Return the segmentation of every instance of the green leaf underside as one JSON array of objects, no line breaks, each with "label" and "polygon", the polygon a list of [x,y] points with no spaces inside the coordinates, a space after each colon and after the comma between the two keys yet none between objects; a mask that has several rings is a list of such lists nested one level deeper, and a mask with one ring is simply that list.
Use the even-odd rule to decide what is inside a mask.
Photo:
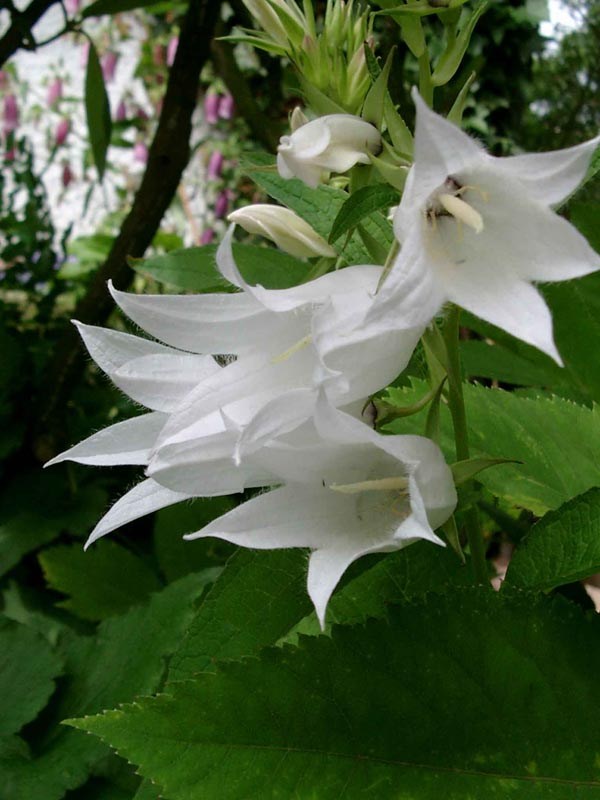
[{"label": "green leaf underside", "polygon": [[89,41],[88,59],[85,80],[85,104],[88,132],[94,161],[98,174],[99,180],[102,180],[106,165],[107,150],[110,142],[112,124],[109,101],[97,52],[93,42]]},{"label": "green leaf underside", "polygon": [[191,575],[155,594],[146,605],[134,608],[125,614],[102,622],[94,637],[72,637],[65,647],[65,686],[48,725],[49,733],[33,759],[15,748],[6,753],[0,749],[0,786],[3,790],[2,800],[60,800],[66,791],[84,783],[93,765],[108,754],[107,747],[58,724],[68,716],[92,714],[129,700],[137,694],[148,694],[157,690],[164,676],[168,659],[177,646],[193,615],[192,605],[203,589],[195,575]]},{"label": "green leaf underside", "polygon": [[593,488],[546,515],[534,526],[519,545],[512,558],[505,581],[506,586],[511,585],[544,591],[588,577],[600,571],[600,488]]},{"label": "green leaf underside", "polygon": [[[215,257],[217,246],[208,245],[172,251],[166,254],[155,256],[144,261],[134,261],[132,265],[136,271],[179,289],[201,292],[233,291],[234,287],[222,277],[216,266]],[[282,289],[297,285],[305,279],[308,269],[306,263],[273,248],[237,243],[233,245],[234,257],[238,267],[246,280],[251,284],[259,284],[272,289]]]},{"label": "green leaf underside", "polygon": [[[245,166],[251,178],[276,201],[290,208],[309,223],[315,231],[327,240],[334,221],[342,206],[348,200],[348,194],[342,190],[327,186],[320,186],[316,189],[310,188],[297,179],[285,180],[275,173],[260,171],[260,167],[272,163],[272,158],[255,152]],[[361,223],[372,237],[379,240],[383,246],[389,249],[393,239],[391,224],[386,220],[383,214],[376,212],[363,219]],[[343,255],[349,264],[367,264],[373,262],[358,235],[354,234],[344,249]]]},{"label": "green leaf underside", "polygon": [[300,647],[265,651],[259,659],[221,665],[218,672],[170,686],[172,694],[140,700],[135,705],[72,723],[101,737],[161,785],[171,800],[274,798],[346,798],[480,800],[484,797],[562,800],[600,796],[600,720],[596,711],[600,697],[596,663],[600,657],[599,620],[559,598],[506,595],[473,589],[442,597],[430,595],[423,603],[390,608],[389,620],[374,620],[358,627],[336,627],[332,636],[303,639]]},{"label": "green leaf underside", "polygon": [[23,725],[33,719],[45,705],[54,690],[54,680],[61,672],[62,662],[42,636],[25,626],[13,622],[0,615],[0,694],[2,710],[0,717],[0,736],[6,736],[18,732]]},{"label": "green leaf underside", "polygon": [[90,552],[85,552],[79,543],[72,545],[63,545],[45,550],[39,556],[46,580],[53,589],[70,597],[58,604],[84,619],[97,621],[124,612],[131,606],[144,600],[152,592],[161,589],[160,581],[152,568],[126,548],[109,540],[101,541]]},{"label": "green leaf underside", "polygon": [[[465,384],[465,398],[472,455],[514,459],[523,463],[502,465],[483,471],[477,479],[494,494],[517,506],[529,509],[539,516],[593,487],[600,484],[600,416],[597,408],[591,409],[557,397],[528,398],[500,390]],[[385,432],[423,434],[425,422],[425,411],[411,417],[399,419],[383,427]],[[414,381],[411,388],[389,390],[389,401],[408,406],[429,389],[424,382]],[[441,445],[449,461],[454,459],[452,427],[447,407],[441,407]]]}]

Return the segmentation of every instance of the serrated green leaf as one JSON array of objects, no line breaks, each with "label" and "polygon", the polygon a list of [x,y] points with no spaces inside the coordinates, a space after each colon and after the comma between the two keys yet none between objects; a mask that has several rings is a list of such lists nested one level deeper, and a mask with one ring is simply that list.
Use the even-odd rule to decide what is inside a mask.
[{"label": "serrated green leaf", "polygon": [[263,551],[239,550],[230,559],[220,577],[204,600],[171,662],[168,681],[185,679],[198,672],[212,669],[217,659],[234,658],[257,653],[261,648],[274,643],[310,611],[311,604],[306,591],[306,556],[299,550]]},{"label": "serrated green leaf", "polygon": [[399,193],[391,187],[383,184],[377,184],[364,187],[351,194],[341,207],[333,223],[329,237],[329,242],[333,243],[344,234],[362,222],[364,218],[383,209],[388,209],[399,202]]},{"label": "serrated green leaf", "polygon": [[[600,416],[597,408],[592,409],[555,397],[523,398],[514,393],[465,384],[465,399],[472,455],[515,459],[523,463],[502,465],[481,473],[478,479],[489,491],[517,506],[529,509],[540,516],[590,488],[600,484]],[[389,401],[401,405],[411,404],[430,388],[423,382],[414,381],[411,388],[388,390]],[[424,433],[424,416],[421,412],[414,416],[396,420],[383,429],[395,433]],[[449,461],[454,460],[453,434],[448,410],[445,406],[441,411],[441,445]]]},{"label": "serrated green leaf", "polygon": [[86,553],[81,544],[63,545],[44,550],[38,557],[48,584],[55,590],[68,596],[67,600],[57,603],[81,618],[96,621],[125,612],[129,607],[146,599],[150,593],[157,591],[162,587],[155,571],[140,558],[123,546],[111,541],[106,540],[100,542]]},{"label": "serrated green leaf", "polygon": [[222,665],[217,674],[206,674],[171,687],[171,693],[73,724],[98,735],[139,766],[140,773],[158,780],[172,800],[218,797],[222,800],[284,797],[329,799],[375,797],[379,800],[500,797],[504,800],[561,800],[600,797],[600,778],[597,661],[600,656],[600,620],[559,598],[506,595],[472,589],[391,609],[389,619],[371,621],[364,626],[335,628],[332,637],[305,638],[300,647],[266,651],[260,659]]},{"label": "serrated green leaf", "polygon": [[[199,292],[212,292],[235,291],[235,287],[225,280],[216,267],[215,257],[217,246],[209,245],[176,250],[141,261],[133,261],[132,265],[136,271],[181,290],[191,290]],[[268,247],[234,243],[233,251],[236,262],[244,277],[252,284],[259,284],[274,289],[287,288],[299,284],[305,279],[308,269],[307,264],[281,251]]]},{"label": "serrated green leaf", "polygon": [[[296,179],[285,180],[277,174],[260,170],[261,167],[272,163],[272,159],[259,154],[252,154],[252,160],[245,161],[245,168],[252,179],[275,200],[293,210],[309,223],[323,238],[327,239],[334,221],[340,209],[348,198],[347,192],[328,186],[320,186],[316,189],[312,189]],[[382,246],[389,249],[393,239],[392,227],[382,215],[373,214],[363,220],[362,224],[370,236],[379,240]],[[370,256],[356,233],[346,245],[343,254],[349,264],[363,264],[370,263]]]},{"label": "serrated green leaf", "polygon": [[107,498],[104,490],[93,486],[81,487],[75,494],[71,494],[63,473],[57,471],[42,473],[38,470],[33,473],[23,473],[11,481],[7,481],[0,496],[0,576],[9,571],[23,556],[58,537],[62,531],[84,536],[106,506]]},{"label": "serrated green leaf", "polygon": [[586,578],[600,571],[600,488],[593,488],[545,515],[530,531],[519,544],[513,555],[506,578],[506,586],[512,585],[529,589],[545,591]]},{"label": "serrated green leaf", "polygon": [[198,498],[191,502],[181,503],[161,510],[155,515],[154,534],[154,550],[160,567],[168,582],[193,572],[197,572],[222,566],[235,549],[233,545],[216,538],[201,539],[191,542],[183,540],[183,535],[199,530],[211,521],[233,509],[237,502],[231,497],[216,497],[212,498]]},{"label": "serrated green leaf", "polygon": [[203,588],[196,575],[190,575],[152,596],[147,604],[133,608],[124,615],[107,620],[99,625],[96,636],[71,636],[63,650],[65,683],[48,723],[47,733],[33,758],[13,753],[3,758],[0,752],[0,784],[3,788],[2,800],[60,800],[68,789],[73,789],[85,782],[93,765],[108,755],[107,748],[66,728],[59,727],[59,723],[68,716],[92,714],[132,699],[139,693],[146,694],[158,690],[165,672],[168,660],[193,616],[193,605]]},{"label": "serrated green leaf", "polygon": [[[388,85],[389,77],[396,49],[395,46],[390,49],[385,64],[366,95],[361,114],[362,118],[374,125],[380,130],[382,124],[386,98],[388,95]],[[364,48],[370,50],[369,44],[365,43]]]},{"label": "serrated green leaf", "polygon": [[0,694],[2,709],[0,716],[0,736],[7,736],[18,732],[24,724],[35,718],[47,702],[55,687],[55,678],[61,673],[62,665],[61,660],[42,636],[23,625],[13,622],[4,616],[0,616]]},{"label": "serrated green leaf", "polygon": [[102,181],[106,165],[107,152],[110,142],[112,123],[109,101],[102,71],[95,45],[90,39],[89,45],[87,66],[85,80],[85,101],[87,124],[92,153],[99,180]]}]

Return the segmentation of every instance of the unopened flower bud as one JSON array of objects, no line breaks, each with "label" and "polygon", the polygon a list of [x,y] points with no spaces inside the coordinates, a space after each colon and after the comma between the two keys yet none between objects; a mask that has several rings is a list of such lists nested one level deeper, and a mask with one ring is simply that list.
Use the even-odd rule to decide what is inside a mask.
[{"label": "unopened flower bud", "polygon": [[112,51],[108,51],[103,56],[101,60],[101,67],[104,79],[107,83],[113,80],[115,73],[118,59],[118,55]]},{"label": "unopened flower bud", "polygon": [[20,115],[17,98],[14,94],[11,93],[6,95],[4,99],[3,118],[3,129],[5,134],[14,131],[19,126]]},{"label": "unopened flower bud", "polygon": [[288,36],[282,22],[276,12],[272,7],[267,0],[242,0],[248,11],[271,38],[275,42],[284,48],[288,48]]},{"label": "unopened flower bud", "polygon": [[235,103],[233,97],[229,92],[220,98],[218,108],[218,117],[225,120],[230,120],[234,117]]},{"label": "unopened flower bud", "polygon": [[225,217],[228,210],[231,197],[231,192],[228,190],[222,190],[217,197],[214,208],[214,214],[216,219],[221,219]]},{"label": "unopened flower bud", "polygon": [[115,121],[119,122],[123,122],[127,116],[127,112],[126,105],[123,99],[121,99],[117,107],[115,114]]},{"label": "unopened flower bud", "polygon": [[210,157],[207,168],[207,180],[217,180],[221,176],[224,160],[223,154],[219,151],[214,151]]},{"label": "unopened flower bud", "polygon": [[179,37],[172,37],[169,42],[167,46],[166,61],[167,66],[171,67],[174,62],[179,42]]},{"label": "unopened flower bud", "polygon": [[218,94],[210,92],[205,95],[203,107],[205,119],[207,123],[213,125],[217,123],[219,118],[219,107],[220,99]]},{"label": "unopened flower bud", "polygon": [[52,108],[56,104],[58,100],[62,98],[63,92],[63,84],[61,78],[55,78],[49,85],[47,90],[46,101],[47,107]]},{"label": "unopened flower bud", "polygon": [[55,133],[55,147],[59,147],[63,145],[67,137],[71,127],[69,119],[64,118],[59,121]]},{"label": "unopened flower bud", "polygon": [[346,172],[358,163],[369,164],[369,154],[377,154],[381,148],[381,137],[379,132],[374,126],[358,117],[347,114],[336,114],[321,117],[311,121],[294,131],[291,136],[282,136],[278,148],[277,163],[279,174],[286,179],[297,177],[306,184],[314,188],[332,172],[339,173]]},{"label": "unopened flower bud", "polygon": [[67,188],[71,184],[75,177],[68,162],[64,162],[61,175],[61,181],[63,188]]},{"label": "unopened flower bud", "polygon": [[253,204],[230,213],[228,220],[242,226],[247,232],[264,236],[272,240],[282,250],[298,258],[308,258],[318,256],[336,257],[337,253],[308,223],[288,208],[269,204]]}]

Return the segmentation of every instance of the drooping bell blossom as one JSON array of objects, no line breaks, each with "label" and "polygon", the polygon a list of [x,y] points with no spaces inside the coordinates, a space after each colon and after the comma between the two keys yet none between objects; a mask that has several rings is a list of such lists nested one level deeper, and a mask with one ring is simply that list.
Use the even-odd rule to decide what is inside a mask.
[{"label": "drooping bell blossom", "polygon": [[592,154],[600,142],[600,138],[564,150],[502,158],[492,157],[464,132],[429,109],[415,90],[413,95],[417,109],[414,164],[411,169],[401,201],[394,218],[394,230],[402,249],[366,317],[366,324],[384,328],[402,324],[427,324],[448,300],[530,344],[562,363],[553,339],[552,318],[545,301],[532,282],[552,282],[576,278],[600,269],[600,256],[594,252],[581,234],[567,221],[551,210],[573,192],[585,175]]},{"label": "drooping bell blossom", "polygon": [[174,62],[179,42],[179,37],[172,37],[169,42],[167,46],[166,61],[168,67],[172,66]]},{"label": "drooping bell blossom", "polygon": [[282,250],[299,258],[309,258],[317,256],[337,257],[337,253],[309,224],[294,212],[287,208],[270,204],[252,204],[230,213],[228,217],[229,221],[239,225],[250,233],[264,236],[272,240]]},{"label": "drooping bell blossom", "polygon": [[224,161],[224,155],[219,151],[217,150],[212,152],[211,156],[210,156],[207,168],[207,180],[217,180],[221,177]]},{"label": "drooping bell blossom", "polygon": [[220,96],[213,92],[208,92],[205,96],[203,106],[205,120],[208,124],[213,125],[217,123],[219,118],[219,112]]},{"label": "drooping bell blossom", "polygon": [[135,142],[133,150],[133,156],[135,161],[142,164],[146,164],[148,160],[149,153],[147,145],[143,142],[139,140]]},{"label": "drooping bell blossom", "polygon": [[233,96],[229,93],[228,93],[220,97],[218,107],[218,118],[226,120],[230,120],[233,118],[235,109],[235,102]]},{"label": "drooping bell blossom", "polygon": [[53,107],[63,95],[63,84],[61,79],[57,77],[48,86],[46,97],[46,103],[49,108]]},{"label": "drooping bell blossom", "polygon": [[[181,298],[138,296],[117,293],[114,297],[125,313],[142,328],[169,345],[206,353],[197,343],[202,332],[202,320],[209,322],[208,309],[219,307],[212,318],[227,326],[228,340],[216,339],[210,352],[232,353],[238,359],[190,392],[162,430],[148,473],[166,487],[195,494],[201,491],[203,480],[204,419],[219,410],[240,432],[232,455],[238,465],[274,440],[302,426],[313,414],[319,391],[323,389],[329,402],[343,408],[357,403],[358,414],[371,394],[390,383],[405,367],[423,330],[396,330],[373,336],[359,327],[383,271],[379,266],[355,266],[331,273],[288,290],[269,290],[247,284],[236,266],[231,247],[233,230],[229,230],[217,252],[217,264],[224,277],[243,291],[239,296],[214,296],[202,305],[195,299],[202,316],[197,316],[195,324],[180,311],[175,323],[176,307],[184,308]],[[245,308],[243,318],[238,316],[240,306]]]},{"label": "drooping bell blossom", "polygon": [[[212,522],[200,531],[184,536],[189,540],[214,536],[244,547],[263,549],[303,547],[311,549],[307,586],[320,623],[324,628],[327,604],[337,583],[350,564],[366,554],[392,552],[422,539],[444,546],[443,542],[433,531],[450,517],[456,505],[456,493],[451,473],[437,445],[430,440],[419,436],[382,436],[361,422],[329,405],[321,395],[317,404],[314,420],[319,441],[271,452],[268,458],[271,467],[284,485],[252,499]],[[273,464],[273,456],[279,456],[279,463]]]},{"label": "drooping bell blossom", "polygon": [[19,124],[20,118],[20,114],[18,102],[16,97],[12,92],[4,96],[3,115],[3,129],[6,134],[16,130]]},{"label": "drooping bell blossom", "polygon": [[71,125],[70,120],[66,118],[62,118],[59,122],[56,128],[55,135],[55,147],[59,147],[63,145],[69,133]]},{"label": "drooping bell blossom", "polygon": [[101,67],[104,79],[109,84],[114,78],[119,55],[112,51],[108,51],[101,57]]},{"label": "drooping bell blossom", "polygon": [[320,182],[326,181],[331,173],[344,173],[359,163],[366,164],[370,163],[369,154],[377,154],[381,148],[381,135],[375,127],[359,117],[347,114],[335,114],[317,118],[296,129],[292,134],[281,137],[278,148],[277,163],[279,174],[286,179],[296,177],[314,189]]}]

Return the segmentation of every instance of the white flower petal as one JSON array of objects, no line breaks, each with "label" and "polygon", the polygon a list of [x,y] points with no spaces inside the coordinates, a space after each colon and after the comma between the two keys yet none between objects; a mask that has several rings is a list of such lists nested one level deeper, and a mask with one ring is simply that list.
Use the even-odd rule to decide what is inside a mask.
[{"label": "white flower petal", "polygon": [[139,518],[158,510],[190,498],[190,496],[179,492],[172,491],[158,484],[154,480],[148,479],[137,485],[117,501],[98,523],[90,535],[85,545],[85,550],[96,540],[122,526]]},{"label": "white flower petal", "polygon": [[543,153],[527,154],[498,159],[498,164],[506,175],[510,175],[524,185],[529,196],[547,205],[555,205],[561,203],[574,191],[584,178],[590,161],[595,151],[600,145],[600,136],[583,143],[566,149]]},{"label": "white flower petal", "polygon": [[74,322],[91,356],[98,366],[109,376],[127,362],[142,356],[158,354],[173,354],[178,352],[166,346],[153,341],[132,335],[112,330],[89,325],[75,321]]},{"label": "white flower petal", "polygon": [[237,463],[245,456],[258,450],[274,439],[292,431],[312,416],[317,398],[317,392],[309,388],[300,388],[280,395],[267,402],[245,427],[237,443],[234,457]]},{"label": "white flower petal", "polygon": [[83,464],[100,466],[121,465],[143,465],[148,463],[150,452],[159,433],[166,421],[168,415],[157,412],[152,412],[110,426],[96,433],[47,462],[46,467],[68,460]]}]

